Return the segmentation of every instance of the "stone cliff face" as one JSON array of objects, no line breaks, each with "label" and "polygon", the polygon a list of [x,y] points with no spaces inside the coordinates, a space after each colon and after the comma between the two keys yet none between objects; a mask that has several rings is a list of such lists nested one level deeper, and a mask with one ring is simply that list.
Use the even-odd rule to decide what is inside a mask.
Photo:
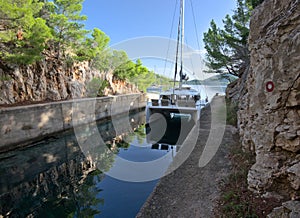
[{"label": "stone cliff face", "polygon": [[109,87],[105,90],[105,94],[120,94],[135,93],[140,92],[134,86],[118,81],[114,81],[111,73],[102,73],[96,70],[90,68],[88,62],[83,62],[75,64],[69,68],[63,67],[65,65],[57,60],[48,59],[26,67],[10,66],[2,64],[0,66],[0,104],[8,104],[29,101],[61,100],[85,97],[87,96],[87,85],[94,77],[109,81]]},{"label": "stone cliff face", "polygon": [[[256,162],[252,167],[248,175],[248,185],[251,190],[265,194],[275,196],[283,200],[300,200],[300,63],[300,7],[299,0],[265,0],[254,12],[251,19],[249,41],[251,57],[251,61],[250,70],[247,76],[246,82],[239,97],[238,126],[241,137],[243,148],[252,150],[256,155]],[[282,211],[291,211],[290,208],[283,206]],[[299,201],[296,201],[298,209],[300,208]],[[294,205],[296,204],[286,203],[283,205]]]}]

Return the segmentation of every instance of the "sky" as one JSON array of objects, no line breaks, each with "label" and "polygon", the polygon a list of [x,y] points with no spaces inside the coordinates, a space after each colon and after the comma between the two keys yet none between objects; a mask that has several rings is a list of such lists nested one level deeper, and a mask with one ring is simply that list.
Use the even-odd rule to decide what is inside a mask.
[{"label": "sky", "polygon": [[[163,63],[151,60],[147,56],[153,56],[152,52],[146,52],[150,49],[157,48],[161,49],[161,54],[157,59],[164,59],[163,56],[168,57],[169,47],[161,44],[168,42],[168,38],[176,39],[179,11],[179,0],[88,0],[84,0],[82,13],[88,17],[85,23],[87,29],[99,28],[110,37],[110,47],[118,49],[122,49],[129,53],[128,48],[132,50],[134,46],[136,50],[142,50],[146,54],[140,53],[142,62],[149,68],[161,72]],[[222,21],[226,14],[232,14],[236,4],[236,0],[185,0],[185,43],[193,50],[201,52],[202,58],[204,52],[203,33],[207,31],[210,26],[210,22],[213,18],[219,27],[223,26]],[[144,38],[146,40],[135,43],[137,38]],[[133,57],[129,56],[131,59],[140,57]],[[150,40],[155,36],[155,40]],[[128,45],[123,46],[124,43]],[[132,44],[136,45],[130,47]]]}]

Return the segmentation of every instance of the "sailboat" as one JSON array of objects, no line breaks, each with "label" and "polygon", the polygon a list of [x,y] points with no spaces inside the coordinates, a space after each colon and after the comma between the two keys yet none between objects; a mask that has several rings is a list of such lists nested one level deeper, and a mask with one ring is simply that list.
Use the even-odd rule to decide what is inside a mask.
[{"label": "sailboat", "polygon": [[[201,100],[201,96],[199,91],[194,89],[190,87],[182,86],[184,81],[188,80],[187,75],[183,71],[183,65],[184,31],[184,0],[180,0],[180,12],[178,28],[176,55],[175,67],[174,78],[173,82],[174,82],[173,88],[166,91],[160,93],[158,99],[153,99],[147,103],[146,108],[146,126],[150,124],[152,114],[158,113],[164,116],[167,121],[173,120],[184,119],[195,123],[199,120],[200,116],[200,112],[201,108],[205,105],[205,101]],[[179,83],[177,88],[176,86],[176,80],[177,74],[179,77]]]}]

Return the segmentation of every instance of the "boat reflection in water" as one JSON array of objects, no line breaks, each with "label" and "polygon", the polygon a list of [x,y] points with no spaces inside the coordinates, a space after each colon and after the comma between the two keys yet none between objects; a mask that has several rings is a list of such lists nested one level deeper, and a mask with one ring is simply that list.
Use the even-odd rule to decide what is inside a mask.
[{"label": "boat reflection in water", "polygon": [[[97,125],[97,129],[107,146],[92,146],[97,148],[88,152],[97,150],[97,154],[87,155],[84,147],[78,146],[78,137],[71,131],[63,133],[58,136],[52,136],[22,149],[0,154],[0,217],[120,217],[134,217],[154,188],[158,180],[142,182],[129,182],[118,180],[106,174],[118,167],[116,159],[121,158],[131,161],[140,162],[155,160],[168,155],[172,158],[176,151],[175,143],[167,143],[165,139],[152,143],[147,142],[145,128],[145,112],[127,116],[120,119],[114,123],[108,122]],[[130,120],[130,128],[123,134],[117,136],[114,126],[123,123]],[[173,136],[178,124],[172,120],[173,124],[172,134],[166,133],[166,137]],[[91,135],[90,131],[85,131],[88,127],[83,126],[82,130],[86,136]],[[99,163],[105,172],[99,170]],[[108,153],[107,148],[112,152]]]},{"label": "boat reflection in water", "polygon": [[185,141],[187,136],[195,125],[195,121],[191,118],[192,117],[188,114],[171,113],[163,111],[159,111],[158,113],[153,114],[150,119],[149,123],[146,124],[147,142],[153,144],[166,144],[179,147]]}]

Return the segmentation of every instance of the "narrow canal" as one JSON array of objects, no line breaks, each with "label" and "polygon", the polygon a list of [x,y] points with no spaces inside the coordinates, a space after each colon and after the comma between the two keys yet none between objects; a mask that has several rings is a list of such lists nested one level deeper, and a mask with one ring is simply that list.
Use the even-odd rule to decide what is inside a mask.
[{"label": "narrow canal", "polygon": [[[135,217],[141,207],[154,188],[159,178],[172,160],[176,153],[176,146],[163,144],[152,144],[147,141],[145,126],[145,113],[141,112],[125,117],[120,117],[117,122],[103,122],[97,125],[98,130],[108,149],[98,148],[97,154],[88,155],[95,150],[87,150],[78,144],[78,137],[72,130],[57,136],[48,137],[25,148],[10,152],[0,154],[0,217],[128,217]],[[152,180],[130,181],[118,178],[115,173],[121,170],[121,174],[128,174],[133,173],[117,162],[120,159],[139,164],[155,160],[162,159],[164,166],[151,170],[155,175]],[[130,120],[130,129],[121,134],[116,135],[114,124]],[[138,177],[145,172],[137,172]],[[107,150],[113,151],[107,154]]]},{"label": "narrow canal", "polygon": [[[130,218],[136,215],[175,156],[180,146],[180,138],[184,139],[194,124],[188,121],[166,123],[168,127],[164,135],[160,135],[160,121],[149,128],[145,126],[145,113],[144,111],[107,121],[103,121],[92,128],[88,125],[53,136],[44,139],[21,149],[0,154],[0,217],[114,217]],[[209,100],[216,93],[222,93],[223,90],[212,89],[209,95]],[[151,134],[158,135],[159,141],[151,141]],[[122,127],[124,123],[129,123],[126,128]],[[96,131],[98,137],[92,137]]]}]

